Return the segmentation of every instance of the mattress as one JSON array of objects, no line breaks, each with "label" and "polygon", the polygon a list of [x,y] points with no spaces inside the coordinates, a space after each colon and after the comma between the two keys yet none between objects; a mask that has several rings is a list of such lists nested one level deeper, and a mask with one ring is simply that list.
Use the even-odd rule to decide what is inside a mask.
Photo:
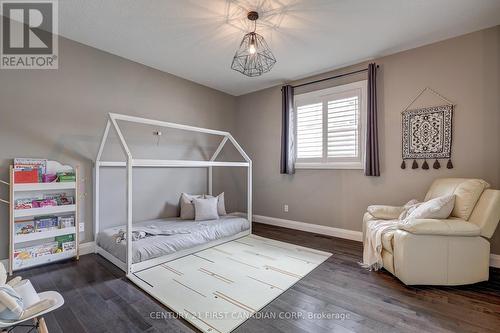
[{"label": "mattress", "polygon": [[[197,246],[223,238],[232,236],[244,231],[249,230],[250,225],[247,219],[231,215],[222,216],[217,220],[198,221],[188,220],[182,220],[179,218],[165,218],[132,223],[134,228],[156,228],[171,231],[172,235],[158,235],[146,237],[132,242],[133,251],[132,262],[137,263]],[[98,233],[96,243],[102,248],[117,258],[124,262],[126,261],[126,252],[127,240],[123,240],[117,244],[116,239],[116,235],[120,230],[126,230],[126,225],[106,229]]]}]

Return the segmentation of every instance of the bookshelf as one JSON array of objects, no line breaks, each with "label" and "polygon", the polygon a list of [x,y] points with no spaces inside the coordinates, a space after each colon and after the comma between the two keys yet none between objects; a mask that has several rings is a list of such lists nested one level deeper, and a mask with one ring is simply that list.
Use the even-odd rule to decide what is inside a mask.
[{"label": "bookshelf", "polygon": [[55,206],[50,206],[41,208],[21,209],[17,209],[19,210],[14,209],[14,218],[27,217],[31,217],[47,215],[54,215],[64,213],[70,213],[76,211],[76,206],[74,203],[73,205]]},{"label": "bookshelf", "polygon": [[[50,165],[51,172],[67,171],[71,170],[75,175],[75,181],[62,182],[56,181],[44,183],[15,183],[15,165],[10,165],[9,200],[9,231],[10,235],[9,254],[9,275],[15,271],[71,258],[79,259],[79,252],[78,189],[78,167],[65,166],[55,161],[47,161],[47,165]],[[57,200],[58,205],[38,207],[16,207],[16,203],[20,198],[25,200],[56,197],[62,194],[66,195],[62,197],[72,197],[74,201],[64,205],[60,204],[61,200]],[[45,221],[51,222],[50,227],[43,227]],[[67,220],[71,221],[72,216],[74,221],[68,225]]]}]

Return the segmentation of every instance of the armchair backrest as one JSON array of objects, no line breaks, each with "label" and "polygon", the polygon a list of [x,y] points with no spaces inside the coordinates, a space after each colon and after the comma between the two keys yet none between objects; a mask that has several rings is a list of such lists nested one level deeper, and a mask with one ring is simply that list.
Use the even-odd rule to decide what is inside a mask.
[{"label": "armchair backrest", "polygon": [[500,191],[488,189],[489,184],[480,179],[454,178],[442,178],[434,181],[426,195],[425,201],[441,196],[455,194],[455,206],[451,214],[452,217],[456,217],[474,223],[480,227],[482,236],[489,238],[493,235],[500,219]]},{"label": "armchair backrest", "polygon": [[482,194],[473,211],[469,221],[470,222],[478,225],[481,231],[481,236],[488,238],[491,238],[496,229],[498,224],[500,220],[500,190],[486,189]]},{"label": "armchair backrest", "polygon": [[428,191],[425,197],[424,201],[426,201],[442,196],[448,195],[452,195],[458,186],[458,185],[467,180],[468,179],[462,178],[439,178],[434,181]]}]

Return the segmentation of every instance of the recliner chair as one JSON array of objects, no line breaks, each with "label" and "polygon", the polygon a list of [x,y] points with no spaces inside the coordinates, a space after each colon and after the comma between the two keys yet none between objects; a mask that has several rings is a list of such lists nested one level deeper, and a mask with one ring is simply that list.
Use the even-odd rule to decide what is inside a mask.
[{"label": "recliner chair", "polygon": [[[500,219],[500,191],[489,189],[487,183],[478,179],[450,178],[445,178],[434,181],[425,197],[425,201],[441,196],[455,194],[455,206],[449,218],[441,220],[437,219],[416,219],[406,224],[400,223],[397,230],[385,233],[382,239],[383,251],[382,249],[383,267],[408,285],[458,285],[469,284],[489,280],[489,270],[490,244],[488,240],[493,234]],[[384,206],[370,206],[363,219],[363,239],[364,239],[366,222],[375,219],[397,219],[404,207]]]}]

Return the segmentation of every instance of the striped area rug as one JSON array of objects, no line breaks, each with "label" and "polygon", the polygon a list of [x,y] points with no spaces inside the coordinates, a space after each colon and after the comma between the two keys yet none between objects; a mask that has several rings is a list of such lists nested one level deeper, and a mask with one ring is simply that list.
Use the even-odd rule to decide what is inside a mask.
[{"label": "striped area rug", "polygon": [[240,325],[331,256],[329,253],[298,246],[253,235],[245,237],[204,250],[134,274],[131,279],[153,297],[204,332],[217,333],[230,332]]}]

